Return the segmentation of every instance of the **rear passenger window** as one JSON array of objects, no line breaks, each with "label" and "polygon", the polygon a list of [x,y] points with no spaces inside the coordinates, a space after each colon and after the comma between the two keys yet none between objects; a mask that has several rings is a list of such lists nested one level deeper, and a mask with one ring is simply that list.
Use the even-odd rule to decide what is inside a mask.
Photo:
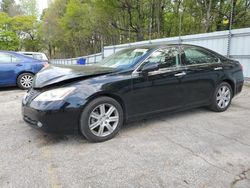
[{"label": "rear passenger window", "polygon": [[186,65],[204,64],[211,63],[218,63],[219,61],[219,59],[210,53],[200,48],[196,48],[196,47],[194,48],[186,48],[184,49],[185,57],[186,57],[185,60]]}]

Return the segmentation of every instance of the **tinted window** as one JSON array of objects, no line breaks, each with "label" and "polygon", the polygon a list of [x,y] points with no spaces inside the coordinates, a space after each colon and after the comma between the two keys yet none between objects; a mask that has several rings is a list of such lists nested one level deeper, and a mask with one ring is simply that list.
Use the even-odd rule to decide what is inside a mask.
[{"label": "tinted window", "polygon": [[186,59],[185,60],[187,61],[185,61],[187,65],[200,64],[212,63],[216,63],[220,60],[219,59],[210,53],[200,48],[185,48],[184,50]]},{"label": "tinted window", "polygon": [[152,55],[147,59],[146,63],[159,63],[159,67],[162,68],[169,68],[174,67],[178,65],[178,58],[179,58],[178,54],[178,50],[174,47],[169,47],[171,48],[161,49],[156,51],[152,53]]},{"label": "tinted window", "polygon": [[16,57],[11,55],[11,62],[20,62],[20,59]]},{"label": "tinted window", "polygon": [[6,63],[11,62],[11,56],[5,53],[0,52],[0,63]]},{"label": "tinted window", "polygon": [[25,55],[29,57],[33,58],[33,55],[31,54],[24,54],[26,53],[22,54]]},{"label": "tinted window", "polygon": [[121,69],[126,69],[129,67],[133,66],[136,61],[137,63],[137,60],[147,53],[149,49],[145,48],[139,48],[135,49],[128,49],[122,50],[104,59],[95,65],[99,66],[110,67]]},{"label": "tinted window", "polygon": [[12,55],[7,53],[0,52],[0,63],[5,63],[18,62],[19,60],[19,59]]},{"label": "tinted window", "polygon": [[43,60],[43,56],[40,54],[35,54],[34,53],[33,58],[40,60]]}]

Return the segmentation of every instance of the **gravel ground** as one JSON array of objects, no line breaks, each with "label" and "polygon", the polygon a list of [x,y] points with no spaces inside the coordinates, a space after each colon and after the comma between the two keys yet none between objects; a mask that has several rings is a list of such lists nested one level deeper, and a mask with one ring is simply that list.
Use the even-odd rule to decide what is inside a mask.
[{"label": "gravel ground", "polygon": [[139,121],[126,125],[114,139],[103,143],[90,143],[80,136],[63,136],[47,135],[28,126],[22,121],[20,106],[20,102],[24,92],[14,88],[0,89],[0,187],[33,187],[50,187],[54,188],[61,187],[156,187],[224,187],[232,187],[245,188],[250,187],[250,86],[245,86],[241,94],[234,98],[231,106],[226,112],[220,113],[211,112],[205,108],[201,108],[173,114],[159,116],[149,120]]}]

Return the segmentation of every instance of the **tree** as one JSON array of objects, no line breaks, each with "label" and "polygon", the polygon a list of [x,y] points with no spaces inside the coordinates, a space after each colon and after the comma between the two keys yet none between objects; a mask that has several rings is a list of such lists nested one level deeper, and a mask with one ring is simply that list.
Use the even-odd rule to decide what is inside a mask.
[{"label": "tree", "polygon": [[15,32],[11,30],[11,18],[5,13],[0,13],[0,50],[17,50],[19,46],[19,42],[18,37]]},{"label": "tree", "polygon": [[[41,26],[39,32],[43,42],[46,46],[52,57],[72,57],[85,55],[98,52],[100,51],[103,45],[112,45],[143,40],[182,35],[209,32],[220,30],[225,30],[229,28],[229,22],[231,15],[231,0],[55,0],[50,3],[48,9],[43,13]],[[250,27],[250,0],[233,0],[233,11],[232,28]]]},{"label": "tree", "polygon": [[37,2],[36,0],[20,0],[20,6],[22,11],[23,11],[25,15],[28,15],[33,16],[37,18],[38,17],[38,13]]},{"label": "tree", "polygon": [[[50,7],[44,11],[44,12],[41,18],[42,22],[39,28],[38,29],[39,34],[41,37],[46,49],[47,49],[49,53],[49,57],[63,57],[61,58],[68,56],[67,51],[68,51],[64,41],[64,33],[59,22],[65,13],[68,0],[54,0],[54,1],[50,3]],[[58,55],[57,51],[59,51]]]},{"label": "tree", "polygon": [[20,15],[12,17],[5,13],[0,13],[0,48],[3,50],[18,50],[22,49],[32,51],[37,51],[41,49],[41,44],[42,46],[41,40],[38,34],[37,29],[39,27],[39,23],[36,18],[32,16],[28,16]]},{"label": "tree", "polygon": [[14,5],[15,4],[15,0],[2,0],[1,5],[1,11],[2,11],[8,14],[10,7]]},{"label": "tree", "polygon": [[8,15],[13,17],[14,16],[19,15],[24,13],[21,10],[20,6],[15,3],[15,0],[2,0],[1,5],[1,11],[7,13]]},{"label": "tree", "polygon": [[39,27],[39,23],[36,18],[37,17],[31,16],[20,15],[12,18],[12,29],[19,37],[21,43],[20,44],[20,48],[23,48],[29,51],[38,51],[40,48],[40,42],[41,44],[40,38],[38,35],[37,28]]}]

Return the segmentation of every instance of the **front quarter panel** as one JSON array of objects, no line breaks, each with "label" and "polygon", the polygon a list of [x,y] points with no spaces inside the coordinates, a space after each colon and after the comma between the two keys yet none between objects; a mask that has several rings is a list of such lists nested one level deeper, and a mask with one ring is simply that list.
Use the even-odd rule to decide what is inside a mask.
[{"label": "front quarter panel", "polygon": [[[91,78],[78,82],[75,83],[71,86],[75,86],[77,89],[75,93],[67,99],[67,101],[75,106],[79,106],[82,110],[88,102],[100,96],[108,96],[112,97],[116,99],[120,99],[122,103],[121,105],[126,109],[123,110],[127,111],[131,103],[131,72],[127,72],[125,73],[120,73],[105,75],[100,76]],[[122,105],[127,104],[124,106]]]}]

